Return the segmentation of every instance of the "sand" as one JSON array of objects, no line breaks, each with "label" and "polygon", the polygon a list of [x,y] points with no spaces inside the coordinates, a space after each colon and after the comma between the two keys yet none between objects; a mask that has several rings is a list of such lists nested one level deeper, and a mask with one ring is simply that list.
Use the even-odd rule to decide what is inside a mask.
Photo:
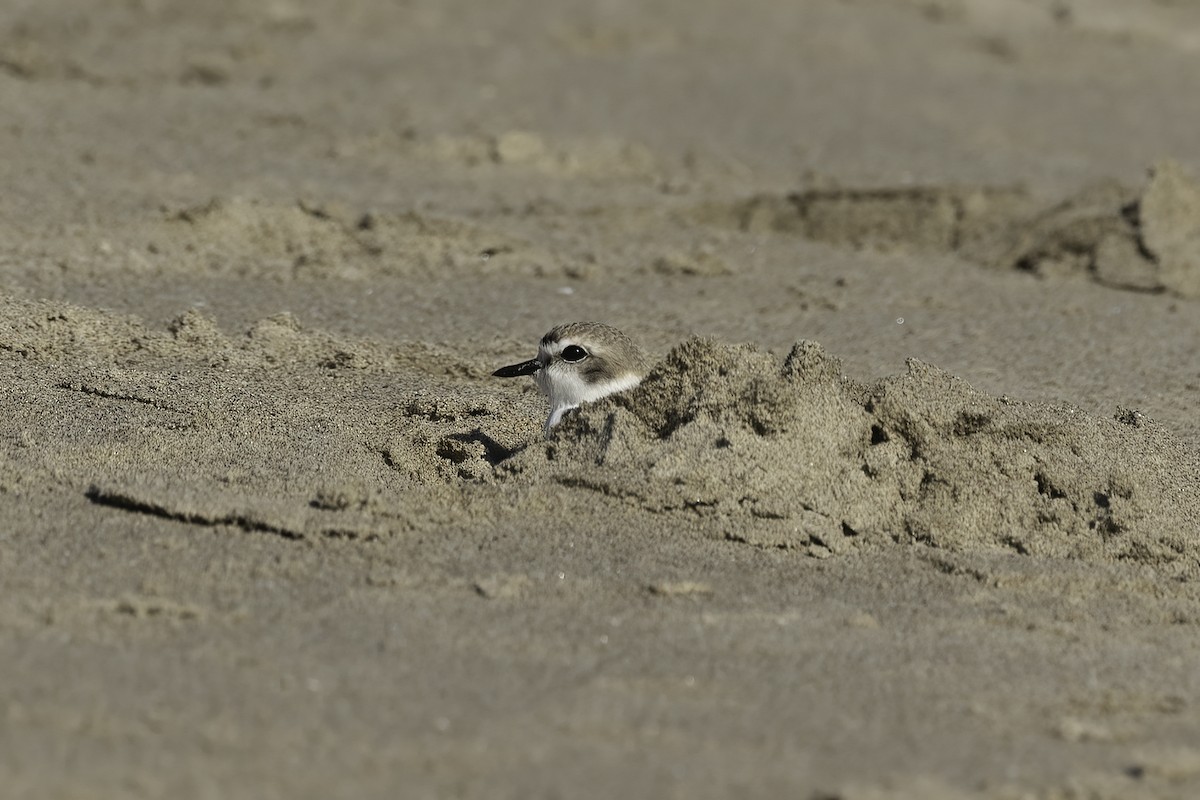
[{"label": "sand", "polygon": [[[1200,104],[1200,7],[1185,2],[956,0],[775,3],[189,3],[161,0],[104,6],[58,1],[17,4],[0,18],[0,520],[0,794],[12,798],[445,797],[1180,798],[1200,795]],[[492,379],[494,368],[529,356],[552,324],[593,318],[621,327],[653,352],[655,368],[639,388],[581,409],[545,438],[545,403],[531,382]]]}]

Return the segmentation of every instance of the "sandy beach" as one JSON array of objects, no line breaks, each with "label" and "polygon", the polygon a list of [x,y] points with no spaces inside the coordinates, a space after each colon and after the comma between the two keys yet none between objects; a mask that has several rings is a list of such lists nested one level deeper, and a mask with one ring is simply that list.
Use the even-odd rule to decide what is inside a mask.
[{"label": "sandy beach", "polygon": [[[0,796],[7,798],[709,798],[1090,800],[1200,797],[1200,70],[1200,5],[1182,0],[819,0],[800,2],[229,2],[13,3],[0,17]],[[616,325],[646,347],[655,365],[638,388],[583,407],[545,436],[546,404],[531,379],[494,379],[495,368],[531,357],[551,326],[581,319]]]}]

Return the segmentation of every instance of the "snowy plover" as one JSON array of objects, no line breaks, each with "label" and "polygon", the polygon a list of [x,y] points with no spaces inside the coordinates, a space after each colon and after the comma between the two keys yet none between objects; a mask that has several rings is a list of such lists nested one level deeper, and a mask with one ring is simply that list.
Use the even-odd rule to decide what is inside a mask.
[{"label": "snowy plover", "polygon": [[646,373],[649,362],[644,352],[628,337],[616,328],[596,322],[578,322],[556,326],[542,337],[536,358],[496,370],[493,375],[504,378],[532,375],[543,393],[550,399],[550,413],[546,423],[547,431],[560,421],[565,412],[608,395],[636,387]]}]

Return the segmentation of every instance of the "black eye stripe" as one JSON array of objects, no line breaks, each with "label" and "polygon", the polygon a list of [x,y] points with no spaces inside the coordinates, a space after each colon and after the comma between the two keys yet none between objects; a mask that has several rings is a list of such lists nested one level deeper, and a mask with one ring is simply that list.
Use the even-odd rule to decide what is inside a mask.
[{"label": "black eye stripe", "polygon": [[585,349],[577,345],[569,345],[563,349],[561,354],[564,360],[570,362],[577,362],[582,360],[587,357],[588,353]]}]

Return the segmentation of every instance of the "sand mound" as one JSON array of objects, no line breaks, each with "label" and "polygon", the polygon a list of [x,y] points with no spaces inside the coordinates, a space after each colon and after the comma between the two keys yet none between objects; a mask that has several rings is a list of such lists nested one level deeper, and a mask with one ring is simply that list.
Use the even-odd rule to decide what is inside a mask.
[{"label": "sand mound", "polygon": [[163,331],[149,326],[136,317],[59,302],[36,301],[0,296],[0,351],[30,362],[87,363],[90,368],[100,364],[124,366],[168,359],[176,366],[202,364],[212,368],[221,365],[242,368],[286,367],[291,369],[386,374],[402,372],[452,377],[480,378],[490,372],[485,361],[468,362],[446,347],[418,341],[386,344],[370,339],[341,336],[319,329],[307,328],[290,312],[281,312],[253,323],[241,336],[229,337],[210,318],[192,308],[171,320]]},{"label": "sand mound", "polygon": [[204,315],[189,310],[160,330],[135,318],[59,303],[0,298],[0,366],[8,386],[0,461],[0,494],[20,495],[62,486],[101,505],[200,525],[233,526],[294,538],[329,536],[368,538],[407,528],[443,513],[447,501],[430,511],[421,488],[456,487],[485,470],[526,432],[508,430],[503,422],[487,425],[495,439],[461,432],[494,413],[487,405],[493,394],[477,386],[490,360],[468,361],[442,346],[424,342],[386,343],[307,329],[286,312],[258,321],[241,335],[227,335]]},{"label": "sand mound", "polygon": [[1043,275],[1078,273],[1115,288],[1168,292],[1187,297],[1200,297],[1200,185],[1172,161],[1157,163],[1141,190],[1108,183],[1088,187],[1047,208],[1018,189],[998,187],[943,187],[819,188],[781,196],[760,196],[724,209],[708,207],[699,212],[702,220],[719,222],[722,216],[745,230],[791,233],[835,245],[891,251],[950,252],[982,265]]},{"label": "sand mound", "polygon": [[140,220],[130,226],[107,231],[108,270],[116,260],[125,268],[144,273],[178,273],[251,276],[279,280],[364,280],[387,276],[431,276],[457,272],[466,274],[557,275],[564,273],[563,258],[539,248],[526,239],[469,220],[438,217],[413,211],[386,213],[353,210],[338,203],[307,200],[286,202],[231,196],[180,209],[168,210],[159,218]]},{"label": "sand mound", "polygon": [[758,196],[747,201],[735,211],[739,226],[747,230],[792,233],[830,244],[887,251],[952,251],[994,227],[998,220],[1006,220],[1029,208],[1030,200],[1024,191],[1014,188],[932,186],[928,187],[820,188],[796,192],[786,196]]},{"label": "sand mound", "polygon": [[1200,186],[1176,164],[1168,161],[1155,166],[1141,191],[1108,184],[1088,188],[1058,205],[998,227],[990,253],[986,247],[964,250],[966,256],[1039,274],[1078,272],[1116,288],[1155,291],[1166,290],[1185,297],[1200,297]]},{"label": "sand mound", "polygon": [[585,408],[561,426],[551,440],[529,448],[498,467],[504,481],[554,482],[574,490],[600,492],[701,527],[716,535],[768,546],[807,548],[814,556],[913,541],[951,550],[1012,550],[1025,554],[1098,560],[1124,559],[1167,566],[1177,573],[1195,574],[1200,563],[1200,468],[1195,457],[1137,412],[1120,411],[1115,419],[1100,419],[1068,406],[1037,405],[989,396],[935,367],[910,360],[907,373],[864,386],[842,377],[839,362],[810,341],[797,344],[783,361],[752,348],[693,339],[675,348],[636,391]]}]

